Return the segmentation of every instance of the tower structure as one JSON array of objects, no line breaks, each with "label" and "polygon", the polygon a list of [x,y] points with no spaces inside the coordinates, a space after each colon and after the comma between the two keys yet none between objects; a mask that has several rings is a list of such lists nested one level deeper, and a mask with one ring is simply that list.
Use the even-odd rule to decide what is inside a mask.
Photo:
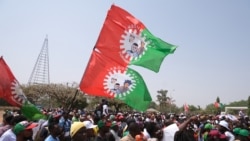
[{"label": "tower structure", "polygon": [[29,85],[40,84],[48,84],[50,83],[49,68],[49,61],[48,44],[48,37],[46,34],[46,37],[43,43],[43,45],[39,55],[37,59],[34,67],[28,82]]}]

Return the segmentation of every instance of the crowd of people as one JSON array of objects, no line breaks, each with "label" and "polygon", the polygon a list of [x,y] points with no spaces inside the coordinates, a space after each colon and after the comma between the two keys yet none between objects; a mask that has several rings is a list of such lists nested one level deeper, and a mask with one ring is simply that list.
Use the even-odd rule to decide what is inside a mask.
[{"label": "crowd of people", "polygon": [[26,140],[43,141],[250,141],[249,131],[250,127],[249,117],[244,115],[232,120],[226,116],[210,115],[197,115],[189,116],[182,113],[178,114],[172,114],[149,112],[151,113],[139,112],[127,112],[109,113],[107,106],[108,102],[104,100],[98,105],[104,108],[96,108],[96,110],[91,112],[85,111],[81,109],[77,109],[67,110],[62,107],[51,109],[40,109],[49,118],[36,121],[30,121],[19,112],[7,111],[3,116],[3,120],[0,126],[0,141],[22,141]]}]

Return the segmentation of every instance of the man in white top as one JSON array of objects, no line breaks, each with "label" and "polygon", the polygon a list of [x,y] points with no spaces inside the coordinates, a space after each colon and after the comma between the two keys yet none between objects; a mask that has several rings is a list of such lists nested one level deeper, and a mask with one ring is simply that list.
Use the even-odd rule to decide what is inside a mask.
[{"label": "man in white top", "polygon": [[12,128],[10,129],[5,132],[4,133],[0,138],[0,141],[16,141],[16,136],[12,130]]},{"label": "man in white top", "polygon": [[185,129],[190,122],[192,122],[192,121],[197,119],[197,116],[192,116],[194,117],[191,117],[178,126],[177,125],[176,123],[169,121],[167,121],[163,124],[165,124],[165,127],[163,129],[163,136],[162,141],[174,141],[174,136],[177,131],[180,131]]},{"label": "man in white top", "polygon": [[108,101],[105,100],[104,104],[103,105],[103,115],[106,116],[109,114],[108,109]]},{"label": "man in white top", "polygon": [[230,129],[228,125],[228,122],[224,120],[223,120],[219,122],[219,130],[222,134],[226,134],[225,135],[228,139],[228,141],[234,141],[235,140],[235,136],[230,132]]}]

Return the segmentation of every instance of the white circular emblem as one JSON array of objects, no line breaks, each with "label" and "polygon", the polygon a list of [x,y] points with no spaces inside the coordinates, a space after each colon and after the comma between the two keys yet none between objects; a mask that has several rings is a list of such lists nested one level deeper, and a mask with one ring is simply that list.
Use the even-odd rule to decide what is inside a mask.
[{"label": "white circular emblem", "polygon": [[138,29],[134,29],[130,28],[132,29],[125,30],[123,36],[122,34],[120,42],[122,44],[120,45],[121,51],[121,55],[123,59],[127,62],[130,62],[132,60],[136,60],[143,56],[145,52],[147,49],[147,44],[148,44],[145,40],[141,35],[141,31],[137,30]]},{"label": "white circular emblem", "polygon": [[116,97],[120,97],[120,98],[125,96],[131,92],[135,87],[135,82],[133,78],[128,74],[126,74],[126,72],[124,68],[112,68],[109,72],[105,77],[104,84],[104,88],[106,91],[106,93],[110,94],[112,96]]}]

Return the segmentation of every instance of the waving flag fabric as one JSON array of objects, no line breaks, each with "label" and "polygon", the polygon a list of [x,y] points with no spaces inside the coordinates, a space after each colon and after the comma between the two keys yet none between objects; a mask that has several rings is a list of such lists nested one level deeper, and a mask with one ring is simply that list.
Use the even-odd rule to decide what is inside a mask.
[{"label": "waving flag fabric", "polygon": [[130,106],[137,110],[144,111],[146,110],[151,100],[152,100],[145,83],[143,79],[140,74],[133,70],[127,67],[111,60],[107,57],[103,56],[99,51],[93,51],[87,67],[80,84],[80,89],[86,93],[90,95],[96,96],[100,96],[119,99],[123,101]]},{"label": "waving flag fabric", "polygon": [[10,69],[4,60],[2,56],[0,59],[0,97],[6,101],[13,106],[20,107],[21,107],[24,102],[28,100],[27,99],[22,91],[18,82],[12,73]]},{"label": "waving flag fabric", "polygon": [[[10,105],[18,107],[23,111],[24,116],[31,120],[37,120],[37,118],[39,118],[44,117],[41,112],[37,109],[35,110],[30,110],[36,108],[33,104],[29,103],[26,97],[21,88],[19,83],[16,79],[14,75],[12,73],[10,69],[4,60],[2,56],[0,59],[0,98],[1,98],[8,102]],[[27,108],[27,105],[29,105],[29,108]]]},{"label": "waving flag fabric", "polygon": [[183,107],[184,107],[184,111],[187,112],[189,111],[189,105],[185,103]]},{"label": "waving flag fabric", "polygon": [[118,6],[112,5],[108,12],[99,36],[98,38],[87,67],[80,83],[80,88],[84,93],[95,96],[101,96],[120,99],[132,107],[137,110],[144,111],[148,108],[148,105],[152,100],[142,76],[137,72],[129,68],[130,65],[142,66],[155,72],[159,71],[163,59],[169,54],[174,53],[176,46],[168,43],[150,33],[143,23],[126,11]]},{"label": "waving flag fabric", "polygon": [[161,64],[164,58],[169,54],[175,53],[176,46],[168,43],[164,41],[150,33],[148,29],[144,26],[145,25],[129,13],[123,9],[117,6],[112,5],[108,13],[95,47],[106,56],[120,64],[127,63],[127,65],[135,65],[144,67],[149,69],[155,72],[159,71]]},{"label": "waving flag fabric", "polygon": [[216,102],[214,104],[215,109],[216,108],[221,108],[221,110],[224,106],[222,103]]}]

